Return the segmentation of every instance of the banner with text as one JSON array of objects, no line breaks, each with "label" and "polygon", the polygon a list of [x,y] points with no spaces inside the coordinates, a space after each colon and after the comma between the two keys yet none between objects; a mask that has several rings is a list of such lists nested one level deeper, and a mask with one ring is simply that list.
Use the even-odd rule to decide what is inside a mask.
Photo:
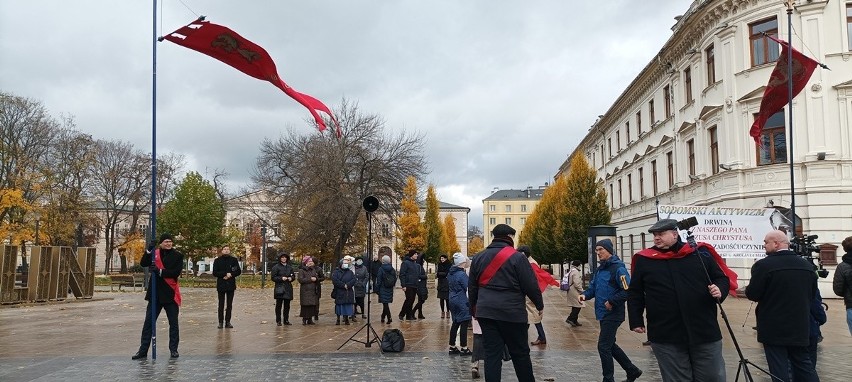
[{"label": "banner with text", "polygon": [[[763,239],[768,232],[776,228],[773,224],[773,214],[777,214],[777,210],[770,208],[743,208],[704,206],[688,206],[660,205],[658,211],[661,219],[674,219],[679,221],[694,216],[699,221],[697,226],[692,227],[692,232],[696,241],[709,243],[714,246],[721,257],[726,258],[760,258],[765,257],[765,251],[763,245]],[[680,231],[682,239],[686,242],[686,231]]]}]

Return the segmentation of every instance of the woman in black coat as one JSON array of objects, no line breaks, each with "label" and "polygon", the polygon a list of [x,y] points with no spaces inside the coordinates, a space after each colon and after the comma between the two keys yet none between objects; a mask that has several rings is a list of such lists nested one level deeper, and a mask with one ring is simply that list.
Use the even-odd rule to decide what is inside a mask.
[{"label": "woman in black coat", "polygon": [[416,294],[417,298],[417,303],[412,310],[412,315],[417,311],[417,319],[425,319],[425,316],[423,314],[423,305],[428,298],[427,276],[425,269],[425,263],[424,256],[421,255],[417,258],[416,263],[419,264],[419,275]]},{"label": "woman in black coat", "polygon": [[277,326],[288,325],[292,325],[289,321],[290,304],[293,298],[293,290],[292,283],[295,279],[295,273],[293,267],[289,264],[290,258],[289,253],[281,253],[278,258],[279,262],[272,267],[271,274],[272,281],[275,281],[274,296],[276,302],[275,313]]},{"label": "woman in black coat", "polygon": [[355,292],[355,311],[353,314],[353,319],[355,314],[359,314],[358,309],[359,307],[362,318],[366,319],[365,304],[366,291],[369,279],[369,271],[365,265],[362,257],[357,257],[354,262],[354,272],[356,279],[354,290]]},{"label": "woman in black coat", "polygon": [[332,272],[332,277],[333,291],[332,296],[335,301],[335,313],[337,317],[336,325],[340,325],[341,321],[341,316],[343,316],[343,323],[349,326],[351,316],[354,320],[354,310],[355,294],[354,289],[356,281],[355,274],[350,268],[352,259],[349,255],[340,260],[340,266]]},{"label": "woman in black coat", "polygon": [[449,310],[448,306],[449,290],[447,277],[452,264],[448,261],[448,255],[442,254],[437,265],[436,275],[437,287],[437,296],[439,300],[441,311],[441,318],[450,318],[449,312],[445,310],[445,304]]},{"label": "woman in black coat", "polygon": [[216,287],[218,294],[218,328],[232,328],[231,322],[233,299],[236,286],[235,278],[241,274],[240,264],[236,258],[230,255],[230,249],[228,245],[221,248],[221,255],[213,261],[212,274],[217,278],[217,283]]},{"label": "woman in black coat", "polygon": [[[382,303],[383,307],[381,318],[381,322],[390,324],[392,321],[389,304],[393,302],[393,298],[397,277],[397,273],[391,264],[391,258],[385,254],[381,260],[381,265],[377,273],[377,276],[375,284],[379,302]],[[385,280],[391,280],[394,282],[387,281]]]}]

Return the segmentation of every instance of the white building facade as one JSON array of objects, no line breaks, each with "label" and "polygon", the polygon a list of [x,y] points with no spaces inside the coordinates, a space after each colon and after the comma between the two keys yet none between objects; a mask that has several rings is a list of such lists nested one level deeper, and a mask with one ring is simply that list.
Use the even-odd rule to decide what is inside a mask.
[{"label": "white building facade", "polygon": [[[792,14],[793,48],[831,67],[831,71],[817,68],[804,89],[793,101],[793,136],[789,131],[788,106],[768,120],[761,137],[762,149],[748,133],[760,106],[762,95],[781,49],[762,33],[788,40],[787,9],[781,0],[695,0],[683,16],[677,16],[672,37],[598,120],[571,155],[586,155],[607,190],[612,213],[612,225],[618,226],[617,249],[629,263],[631,254],[652,244],[652,236],[645,231],[657,218],[657,204],[756,208],[763,207],[791,207],[790,156],[794,161],[795,214],[801,219],[800,232],[819,235],[817,242],[836,245],[852,233],[852,64],[852,1],[797,1]],[[749,269],[755,260],[728,260],[743,281],[749,279]],[[821,282],[823,296],[832,296],[829,279]],[[833,272],[833,257],[825,255],[826,267]],[[558,172],[567,172],[570,156]]]}]

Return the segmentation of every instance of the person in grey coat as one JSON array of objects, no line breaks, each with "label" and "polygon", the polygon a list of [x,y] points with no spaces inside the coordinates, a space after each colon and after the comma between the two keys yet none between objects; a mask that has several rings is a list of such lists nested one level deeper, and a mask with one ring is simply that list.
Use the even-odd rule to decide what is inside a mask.
[{"label": "person in grey coat", "polygon": [[354,289],[355,295],[355,311],[352,318],[354,319],[354,314],[359,314],[359,307],[360,309],[360,313],[362,318],[366,319],[365,304],[365,299],[367,291],[367,286],[370,276],[369,271],[364,264],[364,257],[356,257],[354,263],[354,272],[356,280]]}]

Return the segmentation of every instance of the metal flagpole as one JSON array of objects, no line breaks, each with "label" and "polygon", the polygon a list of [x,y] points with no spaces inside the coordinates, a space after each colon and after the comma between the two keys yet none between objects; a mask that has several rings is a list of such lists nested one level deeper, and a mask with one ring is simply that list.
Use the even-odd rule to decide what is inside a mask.
[{"label": "metal flagpole", "polygon": [[[152,120],[152,160],[151,165],[152,171],[152,175],[150,227],[151,240],[156,241],[156,187],[157,171],[156,148],[156,88],[157,82],[156,78],[157,68],[157,44],[158,40],[157,31],[157,0],[152,0],[153,6],[153,26],[152,31],[153,35],[152,44]],[[150,296],[149,301],[151,309],[151,316],[150,318],[152,339],[151,342],[152,360],[156,360],[156,331],[157,295],[156,285],[157,286],[156,272],[151,272],[150,281]],[[155,264],[155,257],[157,249],[156,245],[151,255],[152,264]]]},{"label": "metal flagpole", "polygon": [[788,31],[787,52],[787,73],[788,95],[788,114],[789,132],[787,141],[789,142],[789,162],[791,202],[790,205],[791,220],[793,227],[793,234],[796,235],[796,226],[797,228],[795,205],[794,159],[794,141],[793,118],[793,85],[792,62],[792,22],[793,0],[786,0],[787,10]]}]

